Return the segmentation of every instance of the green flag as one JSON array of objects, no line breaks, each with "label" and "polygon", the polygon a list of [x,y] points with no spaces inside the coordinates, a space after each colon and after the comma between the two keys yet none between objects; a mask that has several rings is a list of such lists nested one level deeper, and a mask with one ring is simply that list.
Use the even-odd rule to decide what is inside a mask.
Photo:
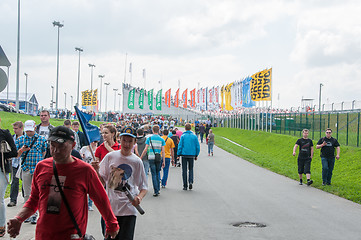
[{"label": "green flag", "polygon": [[133,88],[130,92],[129,90],[128,101],[128,108],[130,109],[134,109],[134,102],[135,92],[135,88]]},{"label": "green flag", "polygon": [[157,92],[156,99],[156,108],[157,110],[161,110],[161,106],[162,94],[162,89],[161,89]]},{"label": "green flag", "polygon": [[153,89],[149,91],[148,92],[148,101],[149,109],[152,110],[153,110]]},{"label": "green flag", "polygon": [[144,108],[144,89],[142,89],[140,90],[139,101],[139,108],[142,109]]}]

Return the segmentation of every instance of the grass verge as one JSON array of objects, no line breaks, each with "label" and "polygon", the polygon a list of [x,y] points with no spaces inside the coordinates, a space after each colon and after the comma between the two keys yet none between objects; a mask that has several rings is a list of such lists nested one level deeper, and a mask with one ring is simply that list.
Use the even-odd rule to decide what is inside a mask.
[{"label": "grass verge", "polygon": [[[215,135],[215,142],[217,146],[227,151],[248,161],[277,173],[288,177],[297,180],[299,179],[297,169],[297,157],[292,157],[292,150],[295,143],[298,138],[293,136],[262,132],[230,128],[212,128]],[[336,161],[332,179],[332,186],[322,186],[322,169],[320,155],[320,151],[314,147],[314,158],[311,165],[311,178],[315,181],[312,186],[355,202],[361,204],[361,180],[360,176],[361,168],[361,149],[355,147],[341,146],[341,150],[340,159]],[[227,138],[243,146],[248,148],[253,151],[249,151],[234,144],[221,137]]]}]

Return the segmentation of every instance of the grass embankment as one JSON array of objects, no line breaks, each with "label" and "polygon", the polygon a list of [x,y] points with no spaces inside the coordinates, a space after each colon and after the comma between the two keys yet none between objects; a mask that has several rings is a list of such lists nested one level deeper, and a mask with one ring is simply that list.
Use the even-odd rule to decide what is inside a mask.
[{"label": "grass embankment", "polygon": [[[12,124],[13,123],[17,121],[21,121],[24,123],[28,120],[33,120],[37,123],[35,124],[39,124],[41,123],[40,118],[39,116],[32,116],[24,114],[12,113],[0,111],[1,123],[0,127],[3,129],[9,129],[12,135],[13,133],[14,135]],[[55,126],[58,126],[63,125],[64,119],[50,119],[50,123]],[[10,184],[7,189],[5,194],[5,198],[9,197],[10,191]],[[90,123],[94,125],[98,126],[103,122],[100,122],[90,121]],[[20,179],[20,183],[21,185],[21,181]]]},{"label": "grass embankment", "polygon": [[[299,179],[297,169],[297,157],[292,157],[292,149],[298,137],[257,131],[252,131],[230,128],[214,128],[215,138],[216,145],[221,148],[248,161],[277,173],[288,177],[297,180]],[[322,186],[322,169],[320,155],[320,150],[316,149],[316,143],[314,140],[314,157],[311,166],[311,177],[314,181],[312,186],[355,202],[361,204],[361,180],[360,176],[361,170],[361,149],[353,147],[341,146],[341,150],[340,159],[336,161],[332,179],[332,186]],[[251,152],[234,144],[222,138],[222,136],[252,150]]]}]

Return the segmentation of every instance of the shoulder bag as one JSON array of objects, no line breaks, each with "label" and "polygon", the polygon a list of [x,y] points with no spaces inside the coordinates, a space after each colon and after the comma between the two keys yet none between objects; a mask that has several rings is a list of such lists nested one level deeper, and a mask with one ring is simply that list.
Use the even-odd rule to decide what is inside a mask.
[{"label": "shoulder bag", "polygon": [[25,153],[23,157],[22,158],[21,164],[20,165],[17,171],[15,176],[20,179],[21,179],[22,175],[21,177],[22,173],[21,175],[22,171],[22,166],[24,163],[28,154],[38,138],[39,137],[35,137],[32,142],[30,146],[29,147],[30,149],[26,152]]},{"label": "shoulder bag", "polygon": [[95,238],[91,235],[86,234],[83,236],[79,227],[73,214],[69,204],[67,200],[63,191],[62,186],[59,179],[57,170],[54,159],[53,162],[53,170],[55,179],[60,193],[65,205],[70,216],[74,225],[78,235],[80,239],[89,240],[95,240]]},{"label": "shoulder bag", "polygon": [[154,149],[152,144],[151,137],[149,138],[151,145],[152,149],[155,155],[155,161],[156,163],[160,163],[161,161],[161,154],[160,153],[156,153]]}]

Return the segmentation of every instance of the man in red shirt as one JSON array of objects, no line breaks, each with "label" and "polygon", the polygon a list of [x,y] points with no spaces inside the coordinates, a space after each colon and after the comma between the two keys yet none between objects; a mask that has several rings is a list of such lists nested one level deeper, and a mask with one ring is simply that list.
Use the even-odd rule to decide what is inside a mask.
[{"label": "man in red shirt", "polygon": [[36,240],[48,239],[58,240],[71,239],[83,239],[78,234],[60,194],[53,172],[53,160],[55,162],[61,184],[65,195],[69,203],[76,221],[83,235],[85,234],[88,216],[88,208],[87,193],[98,208],[106,223],[106,236],[113,238],[117,235],[119,228],[117,221],[113,213],[107,196],[105,190],[91,165],[71,156],[71,151],[75,144],[73,131],[63,126],[59,126],[52,130],[48,139],[50,142],[50,149],[52,157],[44,160],[38,163],[34,172],[32,186],[31,196],[17,215],[8,221],[8,232],[11,237],[16,237],[19,233],[22,222],[33,214],[38,209],[40,214],[36,229]]}]

